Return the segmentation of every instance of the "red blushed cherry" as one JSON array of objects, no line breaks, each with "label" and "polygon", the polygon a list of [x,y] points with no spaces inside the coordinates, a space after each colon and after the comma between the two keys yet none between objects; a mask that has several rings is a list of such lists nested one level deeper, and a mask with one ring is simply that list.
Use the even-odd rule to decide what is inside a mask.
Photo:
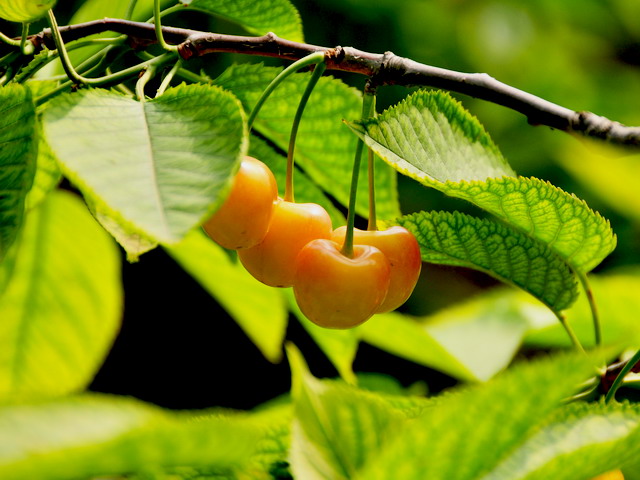
[{"label": "red blushed cherry", "polygon": [[252,247],[262,241],[268,230],[272,216],[275,203],[278,197],[276,180],[270,169],[262,162],[252,157],[245,156],[233,181],[229,195],[223,204],[203,226],[206,233],[221,246],[230,249],[240,249]]},{"label": "red blushed cherry", "polygon": [[378,309],[384,300],[389,286],[391,267],[385,255],[375,247],[364,245],[354,245],[353,257],[347,257],[340,251],[340,247],[335,241],[320,239],[308,243],[300,252],[297,258],[293,289],[298,306],[307,318],[314,323],[325,328],[341,329],[352,328],[368,320]]},{"label": "red blushed cherry", "polygon": [[[354,229],[354,244],[375,246],[388,258],[391,268],[391,272],[389,290],[385,299],[378,309],[377,313],[389,312],[399,307],[408,299],[416,285],[421,269],[421,257],[419,245],[413,234],[403,227],[394,226],[386,230],[378,230],[374,231]],[[345,239],[346,227],[338,227],[332,234],[332,240],[342,245]]]},{"label": "red blushed cherry", "polygon": [[327,239],[331,236],[332,227],[331,220],[326,210],[317,204],[309,203],[296,203],[280,200],[274,205],[274,211],[268,231],[263,240],[256,246],[238,251],[239,258],[246,269],[258,280],[267,285],[275,287],[289,287],[293,285],[296,258],[301,249],[310,241],[321,238]]}]

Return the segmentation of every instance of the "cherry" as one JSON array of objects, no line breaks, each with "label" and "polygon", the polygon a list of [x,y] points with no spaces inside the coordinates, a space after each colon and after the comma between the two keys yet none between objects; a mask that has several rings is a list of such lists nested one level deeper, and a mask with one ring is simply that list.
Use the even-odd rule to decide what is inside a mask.
[{"label": "cherry", "polygon": [[293,285],[296,258],[301,249],[312,240],[322,238],[329,239],[332,229],[331,220],[326,210],[317,204],[309,203],[295,203],[283,200],[279,200],[275,205],[272,219],[266,235],[262,241],[256,246],[238,251],[239,258],[246,269],[259,281],[273,287],[288,287]]},{"label": "cherry", "polygon": [[318,239],[308,243],[300,252],[297,258],[293,289],[298,305],[307,318],[317,325],[327,328],[341,329],[354,327],[368,320],[378,309],[383,302],[389,286],[391,268],[387,257],[377,248],[367,245],[353,245],[353,257],[349,258],[341,253],[339,244],[330,240]]},{"label": "cherry", "polygon": [[[386,255],[391,266],[391,272],[389,290],[385,299],[378,309],[376,313],[388,312],[396,309],[408,299],[416,285],[421,269],[421,257],[419,245],[413,234],[403,227],[395,226],[385,230],[364,230],[354,229],[354,244],[375,246]],[[339,227],[332,234],[332,240],[342,245],[345,239],[346,227]]]},{"label": "cherry", "polygon": [[203,226],[204,230],[212,239],[225,248],[232,249],[248,248],[256,245],[262,241],[268,230],[278,193],[276,180],[270,169],[262,162],[252,157],[245,156],[233,181],[229,195],[223,204]]}]

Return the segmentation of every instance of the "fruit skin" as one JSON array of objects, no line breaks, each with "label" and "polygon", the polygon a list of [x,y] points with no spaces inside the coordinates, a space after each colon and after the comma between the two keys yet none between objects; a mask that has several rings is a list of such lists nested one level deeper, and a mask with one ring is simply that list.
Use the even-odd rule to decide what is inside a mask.
[{"label": "fruit skin", "polygon": [[14,22],[29,23],[43,16],[47,11],[55,6],[57,0],[6,0],[4,1],[0,1],[0,18]]},{"label": "fruit skin", "polygon": [[319,239],[308,243],[301,251],[296,261],[296,270],[293,289],[298,305],[307,318],[314,323],[325,328],[341,329],[352,328],[368,320],[377,310],[384,300],[389,286],[391,268],[387,257],[377,248],[367,245],[354,245],[354,253],[352,258],[344,256],[340,250],[339,244],[331,240]]},{"label": "fruit skin", "polygon": [[[390,284],[386,299],[378,309],[377,313],[389,312],[401,306],[410,296],[419,278],[422,263],[419,245],[413,234],[403,227],[394,226],[384,230],[364,230],[354,229],[354,244],[374,246],[384,253],[388,259],[391,266]],[[332,234],[332,240],[343,245],[347,227],[338,227]]]},{"label": "fruit skin", "polygon": [[270,169],[262,162],[252,157],[245,156],[233,181],[229,195],[223,204],[203,226],[204,230],[212,239],[225,248],[232,249],[248,248],[256,245],[262,241],[268,230],[278,196],[276,179]]},{"label": "fruit skin", "polygon": [[310,241],[321,238],[327,239],[331,236],[332,227],[331,220],[325,209],[317,204],[309,203],[296,203],[280,200],[275,205],[269,229],[262,242],[255,246],[247,249],[238,250],[238,255],[243,265],[255,278],[269,286],[278,287],[289,287],[293,285],[296,258],[301,249]]}]

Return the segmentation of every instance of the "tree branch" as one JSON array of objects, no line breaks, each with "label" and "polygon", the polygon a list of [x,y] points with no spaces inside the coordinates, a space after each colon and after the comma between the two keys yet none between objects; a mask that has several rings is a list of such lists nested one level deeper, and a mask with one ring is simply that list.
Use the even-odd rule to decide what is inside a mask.
[{"label": "tree branch", "polygon": [[[392,85],[432,87],[460,93],[501,105],[525,115],[532,125],[543,125],[568,132],[573,132],[619,144],[640,146],[640,127],[629,127],[589,112],[574,111],[505,84],[484,73],[463,73],[427,65],[391,53],[375,54],[348,47],[329,48],[281,39],[272,33],[259,37],[225,35],[164,26],[162,30],[167,42],[179,45],[179,53],[185,60],[213,53],[225,52],[297,60],[311,53],[320,51],[325,52],[327,69],[356,73],[370,77],[375,85]],[[157,42],[153,24],[128,21],[119,19],[106,18],[104,19],[60,28],[64,41],[68,42],[101,32],[110,31],[129,36],[133,47],[145,46]],[[37,48],[55,49],[50,29],[46,29],[30,38]]]}]

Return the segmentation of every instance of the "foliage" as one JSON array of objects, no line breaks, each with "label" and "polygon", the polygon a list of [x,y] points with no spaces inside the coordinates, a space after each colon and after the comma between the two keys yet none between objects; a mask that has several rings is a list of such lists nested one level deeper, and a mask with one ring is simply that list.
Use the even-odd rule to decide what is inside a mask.
[{"label": "foliage", "polygon": [[[360,141],[374,153],[376,225],[403,225],[417,237],[426,272],[408,305],[349,330],[325,330],[305,319],[289,289],[273,289],[257,282],[240,266],[235,253],[219,247],[199,227],[224,201],[243,155],[261,158],[273,170],[283,195],[291,124],[312,74],[300,71],[286,78],[266,101],[251,127],[246,120],[269,84],[282,70],[280,63],[254,63],[230,54],[184,62],[170,45],[164,53],[155,45],[130,45],[121,37],[102,35],[69,43],[72,63],[85,78],[109,77],[91,86],[74,85],[64,76],[57,49],[34,53],[11,38],[5,38],[7,53],[0,58],[0,352],[0,477],[4,479],[148,478],[301,478],[566,479],[585,480],[610,470],[636,471],[640,436],[640,412],[635,401],[604,403],[599,369],[625,349],[640,348],[640,333],[635,318],[640,278],[634,241],[640,209],[635,193],[638,154],[600,143],[580,143],[554,132],[552,142],[537,142],[528,126],[509,138],[515,127],[485,105],[465,100],[492,128],[487,128],[449,93],[419,89],[396,101],[382,89],[377,98],[388,109],[364,118],[361,83],[338,73],[321,77],[302,117],[296,143],[295,199],[325,206],[335,227],[342,225],[351,198],[353,155]],[[273,364],[287,360],[291,370],[291,393],[246,413],[220,408],[177,413],[127,396],[90,393],[90,384],[102,366],[126,317],[123,260],[142,266],[157,251],[165,252],[240,328],[248,345]],[[431,29],[420,28],[421,41],[410,43],[417,56],[436,35],[457,39],[454,50],[441,53],[473,65],[481,56],[488,66],[518,64],[516,50],[531,41],[511,30],[502,41],[479,20],[524,26],[545,14],[556,21],[572,8],[542,1],[539,13],[507,1],[461,9],[442,1],[372,6],[364,13],[361,0],[350,0],[339,7],[382,18],[391,10],[417,18],[429,14]],[[163,23],[190,23],[255,35],[274,33],[294,43],[304,40],[300,13],[288,0],[184,0],[176,2],[84,0],[74,12],[61,4],[53,10],[72,23],[126,15],[145,21],[157,5],[166,8]],[[426,396],[387,377],[362,375],[355,360],[361,343],[428,369],[459,384],[448,392]],[[505,284],[463,299],[433,264],[477,271]],[[337,379],[316,379],[307,363],[316,345],[339,375]],[[612,7],[627,36],[640,35],[633,5],[620,1]],[[371,215],[367,186],[368,166],[363,161],[355,208],[361,222]],[[209,364],[201,382],[215,387],[215,373],[242,361],[229,344],[226,365]],[[33,13],[30,7],[0,0],[0,14],[11,20]],[[286,340],[299,325],[315,344],[300,349]],[[481,33],[496,55],[490,59],[464,38]],[[606,345],[589,352],[559,352],[572,343]],[[184,309],[171,317],[173,329],[185,328],[191,311]],[[538,68],[526,80],[531,86],[549,83],[548,73]],[[559,52],[550,56],[549,64],[565,68],[570,59]],[[458,13],[466,35],[454,35],[451,14]],[[445,308],[433,309],[434,297],[445,290]],[[586,2],[596,18],[603,13],[595,1]],[[602,342],[593,341],[599,312]],[[577,180],[564,180],[554,161]],[[418,34],[398,16],[409,37]],[[592,91],[606,90],[597,75]],[[571,192],[578,190],[601,214]],[[531,162],[539,154],[546,169]],[[620,75],[637,81],[637,71]],[[583,32],[587,45],[599,43]]]}]

